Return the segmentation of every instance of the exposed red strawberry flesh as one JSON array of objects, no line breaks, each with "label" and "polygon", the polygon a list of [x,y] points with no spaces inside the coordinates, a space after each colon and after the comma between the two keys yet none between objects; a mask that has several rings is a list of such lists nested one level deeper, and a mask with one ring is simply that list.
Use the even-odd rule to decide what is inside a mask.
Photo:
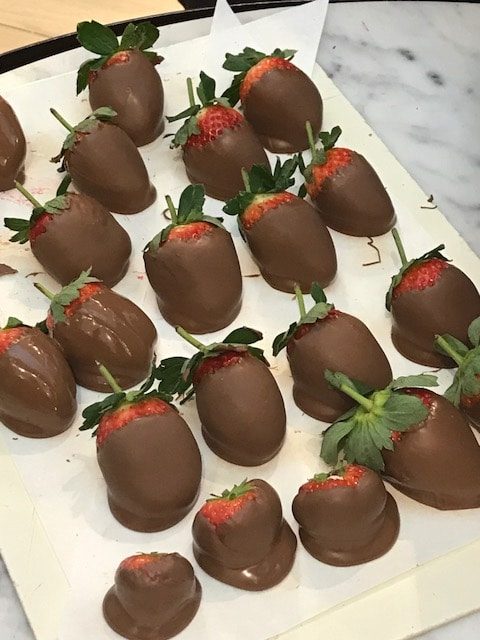
[{"label": "exposed red strawberry flesh", "polygon": [[0,355],[2,355],[6,350],[20,339],[24,335],[26,331],[26,327],[13,327],[0,330]]},{"label": "exposed red strawberry flesh", "polygon": [[392,431],[391,435],[390,436],[391,441],[395,443],[401,441],[403,436],[402,432],[398,431]]},{"label": "exposed red strawberry flesh", "polygon": [[[316,324],[330,319],[330,320],[338,318],[342,312],[336,309],[331,309],[325,318],[319,319],[314,323],[308,323],[302,324],[298,327],[293,336],[293,340],[299,340],[311,330]],[[290,345],[292,339],[291,338],[287,346],[287,353],[289,350]]]},{"label": "exposed red strawberry flesh", "polygon": [[427,408],[430,408],[433,402],[434,394],[430,391],[425,389],[411,388],[406,388],[401,391],[404,393],[418,397]]},{"label": "exposed red strawberry flesh", "polygon": [[53,218],[53,214],[48,213],[44,212],[37,218],[33,226],[29,230],[29,239],[32,244],[35,241],[37,237],[44,233],[48,224]]},{"label": "exposed red strawberry flesh", "polygon": [[[105,69],[116,64],[119,64],[127,62],[130,60],[130,55],[128,51],[120,51],[111,56],[100,68]],[[88,82],[91,83],[97,78],[98,72],[97,70],[91,70],[88,75]]]},{"label": "exposed red strawberry flesh", "polygon": [[231,500],[226,498],[220,498],[207,501],[201,508],[200,513],[209,520],[212,525],[217,526],[223,523],[232,517],[245,506],[244,505],[256,499],[256,495],[254,490],[250,490],[242,495]]},{"label": "exposed red strawberry flesh", "polygon": [[241,216],[242,225],[245,229],[249,229],[268,212],[272,211],[283,204],[296,200],[296,195],[286,192],[275,194],[268,194],[256,196],[254,201],[247,207]]},{"label": "exposed red strawberry flesh", "polygon": [[237,351],[224,351],[215,356],[204,359],[196,370],[194,376],[193,384],[198,384],[205,375],[213,374],[219,370],[240,363],[247,353],[246,351],[239,352]]},{"label": "exposed red strawberry flesh", "polygon": [[300,491],[305,492],[311,492],[327,490],[338,487],[355,487],[366,472],[366,468],[352,464],[346,467],[343,475],[333,475],[324,480],[312,479],[300,487]]},{"label": "exposed red strawberry flesh", "polygon": [[213,141],[222,134],[225,129],[233,129],[239,126],[244,120],[243,116],[235,109],[218,105],[214,105],[203,108],[199,113],[197,117],[197,123],[200,130],[200,134],[194,134],[189,137],[185,145],[187,147],[199,147],[203,148],[208,143]]},{"label": "exposed red strawberry flesh", "polygon": [[240,88],[240,96],[242,103],[243,103],[253,85],[266,73],[274,69],[284,69],[297,72],[300,70],[292,63],[282,58],[274,57],[265,57],[250,69],[246,74]]},{"label": "exposed red strawberry flesh", "polygon": [[432,259],[420,262],[414,264],[404,273],[400,282],[393,290],[393,299],[397,298],[401,293],[412,291],[420,291],[432,286],[436,283],[443,271],[448,268],[449,264],[444,260],[437,258]]},{"label": "exposed red strawberry flesh", "polygon": [[[90,283],[83,286],[79,291],[79,296],[68,305],[64,307],[64,312],[67,317],[71,317],[79,308],[82,304],[92,297],[97,293],[105,288],[105,284],[98,282]],[[46,320],[47,329],[52,330],[55,324],[53,317],[49,310]]]},{"label": "exposed red strawberry flesh", "polygon": [[197,239],[200,237],[213,231],[214,226],[208,222],[198,221],[187,224],[174,226],[170,231],[166,241],[176,239],[186,241]]},{"label": "exposed red strawberry flesh", "polygon": [[339,147],[334,147],[326,152],[326,162],[323,164],[317,164],[312,167],[312,176],[310,180],[306,182],[306,188],[309,195],[313,198],[317,195],[322,188],[325,181],[351,162],[353,154],[353,150]]},{"label": "exposed red strawberry flesh", "polygon": [[139,554],[133,555],[126,558],[120,563],[119,569],[123,570],[134,571],[140,571],[145,568],[146,568],[152,564],[152,562],[156,562],[160,556],[162,556],[165,554],[153,553],[141,553]]},{"label": "exposed red strawberry flesh", "polygon": [[101,418],[96,435],[97,446],[100,447],[113,432],[124,427],[136,419],[147,416],[158,415],[162,415],[168,412],[172,411],[172,407],[167,403],[159,398],[145,398],[135,402],[126,404],[112,411],[108,412]]}]

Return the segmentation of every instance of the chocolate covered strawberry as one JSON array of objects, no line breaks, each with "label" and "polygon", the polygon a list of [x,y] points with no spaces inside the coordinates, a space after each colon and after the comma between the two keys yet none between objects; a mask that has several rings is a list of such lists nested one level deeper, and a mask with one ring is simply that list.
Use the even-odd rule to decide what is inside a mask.
[{"label": "chocolate covered strawberry", "polygon": [[358,407],[344,415],[324,432],[321,455],[328,464],[336,464],[341,453],[347,462],[362,464],[374,470],[382,471],[384,478],[396,488],[415,500],[436,508],[445,510],[475,508],[480,506],[480,448],[464,416],[449,401],[429,390],[415,387],[437,386],[436,377],[431,375],[408,376],[395,380],[385,389],[366,394],[362,393],[358,385],[341,373],[326,372],[329,382],[355,401]]},{"label": "chocolate covered strawberry", "polygon": [[187,80],[190,107],[176,116],[166,118],[170,123],[180,119],[186,119],[184,124],[176,133],[172,143],[172,147],[182,147],[187,176],[191,183],[204,183],[207,195],[225,201],[235,196],[242,188],[243,184],[241,172],[243,168],[248,170],[255,164],[269,165],[268,159],[262,146],[251,126],[239,112],[231,107],[227,99],[215,97],[215,81],[201,71],[197,93],[200,103],[196,105],[191,78]]},{"label": "chocolate covered strawberry", "polygon": [[159,31],[151,22],[143,22],[136,25],[128,23],[119,41],[112,29],[93,20],[89,22],[80,22],[77,26],[77,39],[84,48],[101,57],[88,60],[81,65],[77,78],[77,95],[89,86],[89,99],[92,110],[108,105],[117,113],[112,121],[127,133],[136,146],[142,146],[156,139],[164,130],[163,111],[164,95],[161,79],[155,68],[163,59],[150,49],[158,39]]},{"label": "chocolate covered strawberry", "polygon": [[307,75],[291,62],[296,52],[292,50],[275,49],[270,56],[246,46],[241,54],[235,55],[227,53],[223,68],[236,73],[231,86],[224,94],[234,107],[240,99],[246,119],[253,127],[265,148],[274,153],[294,153],[308,148],[309,143],[305,128],[305,122],[310,121],[315,137],[321,131],[323,106],[321,97],[317,87]]},{"label": "chocolate covered strawberry", "polygon": [[127,233],[103,205],[86,195],[67,191],[69,180],[68,175],[58,189],[56,197],[42,205],[20,184],[16,182],[16,187],[34,206],[30,220],[5,218],[4,223],[6,227],[17,232],[9,241],[22,244],[29,242],[33,254],[48,273],[62,285],[67,284],[83,270],[91,269],[91,274],[109,286],[113,286],[123,278],[128,267],[131,250],[131,242]]},{"label": "chocolate covered strawberry", "polygon": [[387,553],[396,541],[400,525],[398,509],[394,498],[385,490],[385,486],[377,473],[363,466],[352,464],[348,464],[327,473],[319,473],[300,487],[292,506],[294,516],[300,526],[300,538],[307,551],[318,560],[336,566],[351,566],[371,561]]},{"label": "chocolate covered strawberry", "polygon": [[217,580],[244,590],[257,591],[268,589],[282,581],[291,570],[296,552],[297,540],[291,528],[283,518],[280,500],[274,489],[263,480],[257,479],[243,482],[217,496],[213,495],[201,508],[195,517],[193,525],[193,549],[196,560],[203,570]]},{"label": "chocolate covered strawberry", "polygon": [[402,263],[400,271],[393,277],[386,298],[386,306],[392,315],[392,341],[397,350],[411,361],[431,367],[455,367],[455,361],[435,350],[434,339],[437,334],[450,334],[465,344],[468,339],[468,327],[472,321],[480,315],[480,295],[474,284],[466,274],[452,264],[442,254],[443,244],[416,259],[407,260],[398,232],[394,228],[392,232]]},{"label": "chocolate covered strawberry", "polygon": [[223,210],[230,215],[237,215],[241,235],[247,243],[264,278],[271,286],[282,291],[293,292],[295,283],[305,292],[309,292],[313,282],[318,281],[323,288],[335,278],[337,263],[335,249],[329,232],[313,207],[302,199],[286,191],[294,182],[293,177],[297,164],[293,159],[288,160],[282,165],[278,158],[273,173],[269,167],[254,165],[250,172],[244,171],[244,189],[234,198],[227,203]]},{"label": "chocolate covered strawberry", "polygon": [[23,131],[15,113],[9,103],[0,96],[0,192],[12,189],[15,185],[15,180],[21,183],[25,180],[24,168],[26,153],[26,143]]},{"label": "chocolate covered strawberry", "polygon": [[156,200],[156,191],[149,178],[144,162],[135,145],[123,130],[109,121],[117,114],[109,107],[100,107],[77,125],[72,126],[54,109],[49,110],[69,132],[63,144],[60,154],[51,160],[55,162],[62,160],[62,167],[67,170],[78,190],[96,199],[109,210],[118,213],[131,214],[143,211]]},{"label": "chocolate covered strawberry", "polygon": [[116,293],[97,280],[89,276],[89,272],[82,272],[78,278],[54,295],[41,284],[34,284],[51,302],[46,323],[50,334],[60,345],[79,385],[97,391],[104,391],[110,387],[98,370],[97,361],[104,362],[122,388],[128,388],[138,383],[149,375],[157,335],[154,325],[142,310],[131,301]]},{"label": "chocolate covered strawberry", "polygon": [[175,525],[191,510],[198,494],[201,476],[201,458],[197,444],[187,424],[169,402],[170,397],[153,388],[154,374],[137,390],[125,393],[105,366],[99,364],[98,371],[113,394],[83,410],[84,422],[80,430],[96,428],[97,459],[107,486],[109,507],[115,518],[129,529],[146,532],[160,531]]},{"label": "chocolate covered strawberry", "polygon": [[9,318],[6,326],[0,329],[0,420],[10,429],[19,435],[35,438],[44,438],[54,436],[63,432],[71,425],[76,413],[76,387],[72,373],[57,343],[38,329],[25,325],[17,318]]},{"label": "chocolate covered strawberry", "polygon": [[396,220],[395,212],[389,196],[375,170],[362,155],[350,149],[334,146],[342,132],[339,126],[334,127],[330,133],[324,132],[318,134],[321,146],[317,147],[311,125],[308,121],[306,127],[309,138],[312,157],[310,164],[305,167],[300,159],[305,180],[305,189],[327,226],[342,233],[353,236],[380,236],[392,228]]},{"label": "chocolate covered strawberry", "polygon": [[193,333],[207,333],[219,330],[230,324],[239,313],[242,299],[242,279],[238,260],[231,236],[222,225],[222,219],[204,215],[205,192],[202,185],[191,185],[182,192],[177,211],[170,197],[166,197],[172,221],[147,246],[144,252],[144,259],[147,276],[156,294],[159,308],[166,321],[173,325],[180,325]]},{"label": "chocolate covered strawberry", "polygon": [[464,412],[473,426],[480,430],[480,316],[470,324],[468,330],[468,337],[471,347],[466,345],[455,337],[447,334],[436,336],[435,343],[436,348],[455,362],[458,368],[456,372],[452,383],[445,393],[445,397]]},{"label": "chocolate covered strawberry", "polygon": [[121,636],[138,640],[166,640],[178,634],[191,622],[197,611],[201,600],[202,590],[190,562],[178,553],[154,553],[141,553],[125,558],[119,565],[115,574],[115,582],[105,596],[103,603],[103,614],[108,625]]},{"label": "chocolate covered strawberry", "polygon": [[392,379],[392,372],[388,361],[381,347],[365,324],[357,318],[336,309],[333,304],[327,303],[324,291],[315,282],[310,292],[315,304],[308,312],[299,286],[295,291],[300,313],[299,321],[291,324],[286,332],[277,336],[273,344],[273,352],[276,356],[283,348],[287,347],[287,355],[293,379],[293,397],[296,404],[302,411],[319,420],[330,422],[338,418],[354,404],[349,398],[327,383],[324,374],[326,369],[341,369],[354,379],[362,381],[368,388],[377,389],[385,387]]},{"label": "chocolate covered strawberry", "polygon": [[286,418],[283,400],[277,384],[270,371],[262,350],[252,345],[262,339],[262,333],[246,327],[236,329],[227,336],[223,342],[204,345],[190,335],[181,327],[177,327],[177,333],[199,350],[192,358],[173,357],[162,361],[157,372],[161,389],[186,400],[195,394],[197,408],[205,441],[212,451],[222,458],[232,463],[247,466],[254,466],[266,463],[276,455],[283,444],[286,428]]}]

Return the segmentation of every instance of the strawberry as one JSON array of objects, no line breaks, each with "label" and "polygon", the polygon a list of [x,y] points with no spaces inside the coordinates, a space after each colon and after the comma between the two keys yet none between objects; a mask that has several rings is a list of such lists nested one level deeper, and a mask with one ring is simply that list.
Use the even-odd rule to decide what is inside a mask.
[{"label": "strawberry", "polygon": [[215,527],[223,524],[244,508],[247,503],[256,500],[256,490],[246,479],[238,485],[234,485],[232,489],[223,491],[221,495],[216,495],[212,494],[213,497],[207,500],[200,510],[201,515],[205,518]]},{"label": "strawberry", "polygon": [[158,561],[167,554],[161,554],[156,552],[146,553],[141,553],[141,552],[123,559],[118,568],[119,570],[128,572],[149,574],[149,568],[156,565]]},{"label": "strawberry", "polygon": [[[109,397],[86,408],[83,412],[84,423],[79,430],[95,429],[98,462],[108,487],[109,503],[113,515],[126,527],[140,531],[158,531],[168,528],[183,518],[192,507],[198,492],[201,473],[201,461],[198,447],[187,425],[170,402],[172,397],[157,389],[152,389],[155,379],[154,367],[148,380],[137,390],[125,392],[105,366],[97,363],[99,372],[113,392]],[[178,460],[182,460],[182,469],[178,465]]]},{"label": "strawberry", "polygon": [[0,330],[0,356],[4,354],[12,345],[19,341],[22,336],[26,334],[26,328],[22,324],[22,323],[15,318],[9,318],[5,327]]},{"label": "strawberry", "polygon": [[24,133],[15,113],[9,103],[0,96],[0,115],[2,143],[0,169],[0,192],[9,190],[14,188],[16,181],[23,183],[25,179],[25,171],[24,171],[26,152],[26,143]]},{"label": "strawberry", "polygon": [[310,121],[316,136],[321,130],[323,106],[321,97],[317,87],[308,76],[291,62],[296,51],[276,49],[270,56],[248,47],[236,56],[227,52],[224,68],[238,73],[234,76],[231,86],[224,94],[234,106],[240,99],[247,120],[251,123],[265,147],[274,153],[294,153],[308,148],[309,144],[305,129],[305,122]]},{"label": "strawberry", "polygon": [[125,131],[137,146],[142,146],[156,139],[164,130],[163,111],[164,98],[162,82],[154,67],[164,59],[149,49],[158,39],[159,31],[151,22],[145,22],[135,25],[131,23],[127,25],[119,43],[115,34],[110,28],[95,21],[82,22],[77,25],[77,39],[88,50],[101,56],[86,61],[80,66],[77,77],[77,95],[89,86],[89,98],[92,111],[107,104],[117,113],[113,122]]},{"label": "strawberry", "polygon": [[171,218],[171,223],[152,239],[144,251],[145,270],[150,283],[156,294],[159,309],[166,321],[175,326],[180,324],[193,333],[207,333],[219,330],[231,323],[240,311],[242,295],[242,281],[239,263],[231,237],[222,224],[222,219],[206,215],[203,211],[205,200],[205,191],[203,185],[190,185],[182,192],[177,211],[169,195],[166,199]]},{"label": "strawberry", "polygon": [[392,232],[402,263],[401,269],[392,279],[386,298],[386,307],[392,314],[392,340],[397,350],[408,359],[427,366],[449,368],[455,366],[455,360],[435,348],[434,341],[436,335],[449,334],[455,336],[462,344],[468,340],[468,325],[480,314],[480,295],[472,281],[442,255],[443,244],[416,259],[408,260],[397,230],[393,228]]},{"label": "strawberry", "polygon": [[299,491],[311,493],[317,491],[323,491],[339,487],[355,487],[366,472],[366,468],[355,464],[350,464],[341,469],[337,469],[328,473],[317,474],[311,479],[300,487]]},{"label": "strawberry", "polygon": [[313,283],[310,293],[315,303],[313,307],[307,311],[302,293],[299,287],[294,287],[300,314],[299,320],[291,324],[287,330],[275,338],[272,347],[274,355],[278,355],[285,347],[293,379],[293,398],[298,407],[305,413],[319,420],[330,422],[336,419],[353,406],[352,402],[337,390],[332,388],[325,379],[325,371],[333,367],[347,370],[350,377],[361,381],[368,389],[382,388],[392,380],[391,368],[381,347],[367,327],[357,318],[336,309],[333,304],[329,304],[323,290],[318,283]]},{"label": "strawberry", "polygon": [[191,78],[187,80],[190,107],[176,116],[167,117],[168,122],[185,119],[184,123],[173,138],[172,147],[182,147],[186,172],[191,183],[204,183],[207,195],[222,200],[232,198],[242,187],[241,169],[249,169],[255,164],[268,166],[268,159],[257,137],[243,116],[233,108],[225,97],[215,97],[216,82],[202,71],[197,92],[200,104],[196,104]]},{"label": "strawberry", "polygon": [[376,172],[364,157],[351,149],[334,147],[342,131],[337,125],[329,132],[322,132],[318,135],[321,145],[320,149],[316,145],[316,138],[310,122],[306,122],[306,127],[312,158],[309,165],[305,166],[301,154],[298,159],[305,181],[301,193],[308,193],[319,213],[326,225],[342,233],[354,236],[376,236],[384,234],[393,227],[396,218],[392,203]]},{"label": "strawberry", "polygon": [[176,396],[184,402],[194,395],[205,441],[212,451],[227,461],[245,466],[254,466],[266,463],[278,453],[284,441],[286,426],[286,418],[283,400],[277,385],[269,369],[262,350],[251,345],[262,339],[262,333],[246,327],[234,330],[222,342],[206,345],[200,342],[181,327],[176,327],[177,332],[198,351],[191,359],[178,357],[170,358],[161,362],[157,372],[161,390]]}]

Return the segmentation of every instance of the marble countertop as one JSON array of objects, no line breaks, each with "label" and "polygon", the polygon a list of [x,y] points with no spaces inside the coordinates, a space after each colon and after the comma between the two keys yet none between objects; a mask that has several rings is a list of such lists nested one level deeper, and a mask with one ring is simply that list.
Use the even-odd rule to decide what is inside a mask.
[{"label": "marble countertop", "polygon": [[[480,140],[478,70],[480,66],[480,8],[474,4],[430,2],[351,2],[330,6],[318,56],[319,62],[352,103],[426,192],[433,195],[436,203],[452,224],[475,250],[480,254],[480,150],[470,142]],[[33,640],[33,636],[5,568],[0,559],[0,637],[4,640]],[[478,640],[480,614],[475,614],[423,635],[421,640]],[[448,255],[448,237],[445,241]]]}]

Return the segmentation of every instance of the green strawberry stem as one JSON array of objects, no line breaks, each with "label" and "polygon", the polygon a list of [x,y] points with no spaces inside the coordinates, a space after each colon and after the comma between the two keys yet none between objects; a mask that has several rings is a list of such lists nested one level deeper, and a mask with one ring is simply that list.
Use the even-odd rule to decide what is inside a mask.
[{"label": "green strawberry stem", "polygon": [[295,284],[294,289],[295,295],[297,302],[300,314],[301,321],[302,319],[303,321],[306,315],[306,310],[305,303],[301,289],[298,284]]},{"label": "green strawberry stem", "polygon": [[190,107],[194,107],[195,105],[195,99],[193,85],[193,84],[191,77],[187,78],[187,88],[189,100]]},{"label": "green strawberry stem", "polygon": [[405,266],[408,262],[403,245],[398,232],[396,228],[393,228],[391,232],[393,236],[399,255],[401,259],[402,265],[403,266]]},{"label": "green strawberry stem", "polygon": [[312,127],[310,121],[306,121],[306,130],[309,144],[312,155],[315,155],[316,149],[316,145],[313,133]]},{"label": "green strawberry stem", "polygon": [[182,327],[178,326],[174,328],[178,334],[184,339],[201,352],[206,353],[208,350],[207,346],[195,338]]},{"label": "green strawberry stem", "polygon": [[244,184],[246,192],[250,193],[251,192],[250,181],[248,173],[246,169],[242,167],[241,171],[242,177]]},{"label": "green strawberry stem", "polygon": [[374,405],[372,400],[366,398],[351,387],[345,383],[340,384],[340,390],[354,400],[364,408],[368,411],[372,410]]},{"label": "green strawberry stem", "polygon": [[48,290],[45,286],[40,283],[35,282],[33,286],[49,299],[53,300],[55,296],[55,294]]},{"label": "green strawberry stem", "polygon": [[115,379],[105,366],[101,363],[97,362],[98,367],[101,374],[110,386],[115,394],[122,393],[122,390]]},{"label": "green strawberry stem", "polygon": [[171,218],[171,222],[174,226],[178,224],[177,216],[177,212],[171,197],[168,194],[165,198],[170,214]]},{"label": "green strawberry stem", "polygon": [[435,343],[441,347],[443,351],[447,353],[457,364],[459,367],[463,363],[464,359],[458,352],[454,350],[446,340],[440,335],[435,335]]},{"label": "green strawberry stem", "polygon": [[55,118],[68,130],[72,133],[74,133],[74,127],[67,122],[54,108],[50,108],[50,111]]},{"label": "green strawberry stem", "polygon": [[23,185],[16,181],[15,182],[15,187],[34,207],[35,208],[43,208],[43,207],[39,201],[35,199],[35,198],[31,193],[27,191]]}]

